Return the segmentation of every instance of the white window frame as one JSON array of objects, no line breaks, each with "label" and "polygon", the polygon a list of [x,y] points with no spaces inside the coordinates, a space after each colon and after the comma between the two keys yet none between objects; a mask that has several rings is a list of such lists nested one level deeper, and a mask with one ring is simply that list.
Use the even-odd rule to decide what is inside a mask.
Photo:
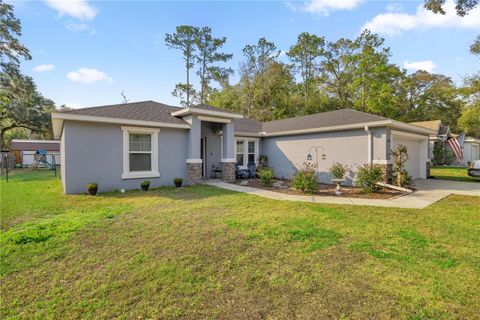
[{"label": "white window frame", "polygon": [[[121,176],[122,180],[123,179],[150,178],[161,177],[158,169],[158,134],[161,129],[154,128],[122,126],[121,129],[123,133],[123,172]],[[129,146],[129,138],[130,134],[151,134],[151,171],[130,171],[130,161],[129,157],[130,153]],[[146,151],[141,153],[147,153]]]},{"label": "white window frame", "polygon": [[237,137],[239,138],[235,138],[235,162],[237,158],[237,148],[236,150],[237,145],[237,141],[243,141],[244,145],[244,153],[243,151],[244,159],[244,165],[242,166],[238,165],[240,169],[248,169],[248,153],[249,155],[248,148],[248,142],[255,142],[255,150],[254,155],[255,163],[256,167],[258,165],[259,153],[259,139],[257,138]]}]

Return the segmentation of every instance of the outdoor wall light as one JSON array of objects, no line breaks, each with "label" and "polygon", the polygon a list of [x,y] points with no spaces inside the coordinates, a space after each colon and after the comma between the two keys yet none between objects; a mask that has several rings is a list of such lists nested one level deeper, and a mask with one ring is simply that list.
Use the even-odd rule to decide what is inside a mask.
[{"label": "outdoor wall light", "polygon": [[326,160],[326,154],[324,153],[320,155],[320,159],[319,156],[318,151],[319,149],[325,152],[325,148],[322,146],[311,146],[308,151],[309,151],[308,155],[307,156],[307,161],[312,161],[313,159],[313,157],[311,151],[314,150],[316,158],[315,157],[316,165],[316,170],[318,170],[318,165],[319,159],[322,160]]}]

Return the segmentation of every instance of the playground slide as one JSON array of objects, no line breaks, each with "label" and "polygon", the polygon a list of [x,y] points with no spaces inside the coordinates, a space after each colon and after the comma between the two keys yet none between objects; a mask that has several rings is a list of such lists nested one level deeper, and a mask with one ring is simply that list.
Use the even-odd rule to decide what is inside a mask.
[{"label": "playground slide", "polygon": [[55,166],[44,159],[40,159],[39,162],[39,163],[44,165],[50,169],[51,170],[55,170]]}]

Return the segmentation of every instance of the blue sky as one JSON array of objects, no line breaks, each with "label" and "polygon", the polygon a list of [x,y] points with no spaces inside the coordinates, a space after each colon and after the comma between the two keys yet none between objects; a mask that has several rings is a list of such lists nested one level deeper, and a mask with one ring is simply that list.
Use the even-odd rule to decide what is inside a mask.
[{"label": "blue sky", "polygon": [[[387,46],[391,47],[393,62],[412,71],[419,68],[451,76],[456,81],[461,81],[462,77],[480,69],[479,60],[469,53],[469,46],[480,31],[480,7],[463,19],[455,16],[451,0],[447,4],[447,16],[436,16],[422,9],[420,1],[319,0],[315,1],[192,1],[89,1],[85,0],[67,1],[10,1],[15,7],[16,16],[21,19],[23,30],[22,41],[30,49],[33,59],[22,64],[23,72],[33,77],[43,95],[54,100],[58,105],[65,104],[75,107],[84,107],[121,102],[120,92],[124,89],[130,101],[153,100],[178,106],[178,100],[170,95],[176,83],[185,81],[185,72],[180,52],[166,48],[164,41],[165,33],[172,33],[177,25],[186,24],[198,26],[209,25],[216,36],[226,36],[228,40],[224,48],[225,52],[233,53],[234,57],[228,64],[236,71],[233,82],[238,79],[238,67],[242,59],[242,48],[247,44],[253,44],[262,36],[274,42],[280,50],[285,51],[295,42],[298,34],[305,31],[326,37],[330,42],[342,37],[353,38],[366,26],[385,37]],[[288,62],[284,55],[281,60]]]}]

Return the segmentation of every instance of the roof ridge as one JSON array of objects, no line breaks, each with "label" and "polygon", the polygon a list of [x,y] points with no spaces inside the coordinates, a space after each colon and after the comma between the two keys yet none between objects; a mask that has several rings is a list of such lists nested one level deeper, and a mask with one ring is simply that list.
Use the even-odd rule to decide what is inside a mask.
[{"label": "roof ridge", "polygon": [[329,110],[331,111],[318,112],[310,114],[292,117],[264,122],[261,123],[265,123],[264,124],[276,122],[302,118],[308,117],[316,115],[323,115],[330,114],[335,112],[339,112],[348,110],[349,111],[353,111],[357,113],[366,114],[372,116],[376,116],[388,120],[388,118],[375,114],[365,112],[361,111],[351,108],[341,108],[343,109]]},{"label": "roof ridge", "polygon": [[72,109],[70,110],[59,110],[55,112],[59,112],[66,113],[74,112],[77,110],[88,110],[102,108],[109,107],[113,107],[129,105],[139,104],[151,102],[153,103],[162,105],[173,108],[180,108],[180,107],[169,105],[152,100],[142,100],[144,101],[139,101],[123,103],[102,105],[89,107]]}]

